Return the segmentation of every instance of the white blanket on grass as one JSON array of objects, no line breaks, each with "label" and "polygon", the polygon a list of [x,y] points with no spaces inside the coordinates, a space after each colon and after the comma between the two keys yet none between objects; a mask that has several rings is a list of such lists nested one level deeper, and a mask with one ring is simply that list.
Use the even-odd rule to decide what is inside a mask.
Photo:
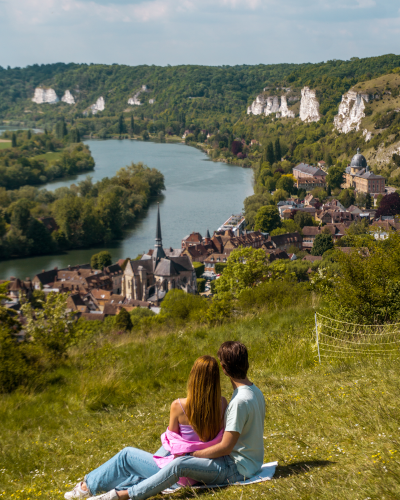
[{"label": "white blanket on grass", "polygon": [[[247,480],[234,483],[231,485],[247,485],[266,481],[271,480],[275,472],[278,462],[271,462],[262,465],[260,472],[251,478],[247,479]],[[229,486],[226,484],[222,485],[195,485],[190,488],[197,489],[205,488],[208,489],[219,488]],[[184,487],[179,487],[174,489],[170,488],[167,489],[162,492],[164,494],[170,494]]]}]

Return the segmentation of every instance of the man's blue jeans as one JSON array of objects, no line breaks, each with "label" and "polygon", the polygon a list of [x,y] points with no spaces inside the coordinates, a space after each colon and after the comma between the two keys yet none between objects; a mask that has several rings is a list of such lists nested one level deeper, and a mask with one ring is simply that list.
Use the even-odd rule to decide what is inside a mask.
[{"label": "man's blue jeans", "polygon": [[186,455],[176,458],[160,470],[155,463],[151,454],[135,448],[127,447],[101,466],[88,474],[85,478],[86,483],[92,496],[102,491],[119,490],[127,490],[131,499],[140,500],[145,499],[157,494],[173,485],[182,477],[189,477],[200,483],[224,485],[231,484],[244,479],[238,472],[236,465],[229,455],[216,459],[202,459]]}]

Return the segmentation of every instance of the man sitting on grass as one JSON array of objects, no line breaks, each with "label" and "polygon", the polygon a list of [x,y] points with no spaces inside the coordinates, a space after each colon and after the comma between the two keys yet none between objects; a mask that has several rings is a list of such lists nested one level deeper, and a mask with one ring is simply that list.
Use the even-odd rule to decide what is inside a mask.
[{"label": "man sitting on grass", "polygon": [[[135,462],[129,460],[129,454],[113,465],[113,470],[101,471],[102,477],[109,476],[110,491],[89,500],[111,500],[146,499],[174,485],[183,476],[207,485],[227,485],[250,478],[259,472],[263,463],[264,450],[263,437],[265,410],[265,402],[262,392],[246,377],[249,366],[247,348],[239,342],[231,341],[222,344],[219,349],[218,356],[224,374],[229,377],[234,391],[225,414],[225,429],[221,442],[205,449],[177,457],[157,472],[147,477],[139,477],[139,468]],[[89,476],[97,474],[95,470],[86,477],[89,486],[84,482],[76,486],[73,491],[64,496],[68,499],[87,497],[91,494],[95,494],[94,487],[96,480],[91,481]],[[130,478],[134,479],[134,484],[129,485]]]}]

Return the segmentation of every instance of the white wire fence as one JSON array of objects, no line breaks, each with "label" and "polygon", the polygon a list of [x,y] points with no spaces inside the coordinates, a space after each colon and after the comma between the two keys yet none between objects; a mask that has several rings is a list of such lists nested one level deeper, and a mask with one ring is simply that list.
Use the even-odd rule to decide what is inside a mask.
[{"label": "white wire fence", "polygon": [[346,322],[338,320],[316,313],[315,316],[315,329],[317,352],[319,363],[326,358],[327,360],[332,358],[353,359],[362,357],[377,358],[395,358],[400,357],[400,323],[395,324],[373,325],[366,325]]}]

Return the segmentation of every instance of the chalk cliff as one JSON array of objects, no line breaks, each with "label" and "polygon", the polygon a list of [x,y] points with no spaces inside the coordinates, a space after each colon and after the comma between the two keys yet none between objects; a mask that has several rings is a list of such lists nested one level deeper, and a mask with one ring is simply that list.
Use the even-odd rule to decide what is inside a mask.
[{"label": "chalk cliff", "polygon": [[73,96],[72,95],[69,90],[66,90],[62,98],[61,97],[61,101],[71,105],[74,104],[75,104],[75,100]]},{"label": "chalk cliff", "polygon": [[300,113],[299,113],[301,121],[310,122],[316,122],[320,120],[319,107],[319,103],[316,97],[316,91],[311,89],[306,86],[301,91]]},{"label": "chalk cliff", "polygon": [[357,131],[360,129],[361,121],[365,116],[364,109],[365,111],[365,103],[369,101],[369,96],[366,94],[361,94],[351,90],[342,96],[342,100],[339,106],[338,113],[334,119],[334,126],[339,132],[348,133],[353,130]]},{"label": "chalk cliff", "polygon": [[247,110],[247,114],[259,115],[263,114],[266,104],[266,100],[262,95],[258,95],[260,96],[257,96],[255,101],[249,106]]},{"label": "chalk cliff", "polygon": [[103,111],[105,108],[105,101],[103,97],[102,96],[97,99],[96,103],[91,106],[92,114],[96,114],[99,111]]},{"label": "chalk cliff", "polygon": [[[280,96],[282,97],[275,96],[265,97],[262,95],[258,95],[253,103],[249,106],[247,110],[247,114],[259,115],[263,114],[267,116],[275,112],[279,116],[291,118],[295,118],[295,113],[288,108],[286,96]],[[279,104],[279,99],[281,99],[281,104]]]},{"label": "chalk cliff", "polygon": [[58,97],[53,89],[36,88],[35,91],[34,98],[33,96],[32,101],[38,104],[46,103],[50,103],[51,104],[59,102],[59,98]]},{"label": "chalk cliff", "polygon": [[281,105],[279,109],[280,116],[283,117],[291,118],[295,118],[295,114],[294,111],[290,110],[288,108],[286,96],[282,96],[281,99]]}]

